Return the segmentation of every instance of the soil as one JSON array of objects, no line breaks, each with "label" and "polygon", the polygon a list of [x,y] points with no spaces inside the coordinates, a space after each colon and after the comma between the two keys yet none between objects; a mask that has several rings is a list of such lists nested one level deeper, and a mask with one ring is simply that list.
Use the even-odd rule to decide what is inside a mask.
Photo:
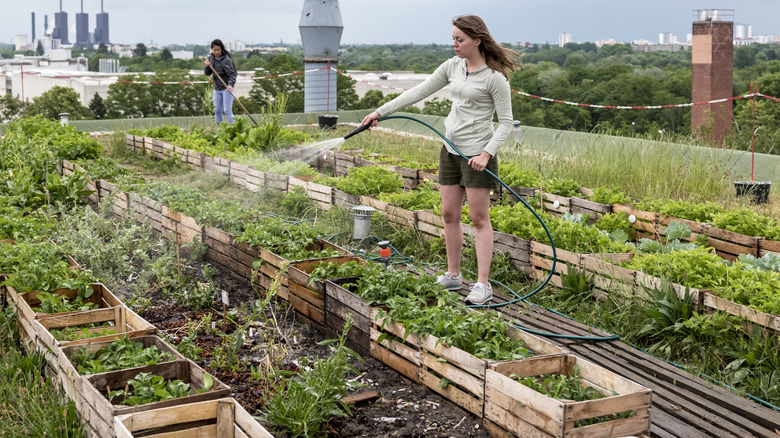
[{"label": "soil", "polygon": [[[239,324],[246,324],[257,297],[255,292],[247,282],[223,273],[213,278],[219,289],[228,291],[230,306],[222,310],[217,295],[212,309],[194,311],[180,305],[173,299],[158,293],[151,297],[152,307],[139,313],[143,318],[155,325],[162,336],[177,345],[188,333],[188,328],[210,317],[213,328],[201,327],[194,342],[202,351],[201,358],[196,362],[232,389],[232,396],[251,414],[261,416],[264,396],[272,396],[273,383],[253,379],[249,368],[264,369],[269,348],[264,336],[269,330],[262,317],[250,323],[250,335],[245,340],[234,366],[219,366],[216,356],[226,357],[214,348],[226,348],[224,334],[232,334]],[[480,419],[458,407],[434,392],[410,380],[371,357],[365,357],[363,362],[353,359],[352,364],[361,374],[355,378],[366,386],[353,389],[350,394],[376,390],[381,396],[377,399],[352,405],[350,416],[332,419],[328,426],[328,437],[485,437],[490,436],[480,424]],[[275,345],[285,350],[286,356],[279,367],[284,370],[298,372],[301,357],[322,358],[330,354],[329,347],[317,343],[327,338],[317,330],[297,322],[292,311],[286,308],[286,303],[280,301],[274,304],[277,329],[285,336],[278,336]],[[275,436],[284,437],[284,433],[274,430]],[[266,319],[272,314],[266,309]],[[269,430],[273,430],[268,424],[264,424]]]}]

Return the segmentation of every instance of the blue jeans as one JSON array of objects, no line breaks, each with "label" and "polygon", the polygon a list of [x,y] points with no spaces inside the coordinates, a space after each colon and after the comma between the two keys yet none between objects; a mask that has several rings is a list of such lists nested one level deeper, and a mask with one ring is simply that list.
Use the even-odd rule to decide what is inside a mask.
[{"label": "blue jeans", "polygon": [[223,111],[227,118],[228,124],[234,123],[233,115],[232,111],[233,95],[225,89],[220,91],[215,89],[213,92],[213,97],[215,108],[216,123],[218,124],[223,121]]}]

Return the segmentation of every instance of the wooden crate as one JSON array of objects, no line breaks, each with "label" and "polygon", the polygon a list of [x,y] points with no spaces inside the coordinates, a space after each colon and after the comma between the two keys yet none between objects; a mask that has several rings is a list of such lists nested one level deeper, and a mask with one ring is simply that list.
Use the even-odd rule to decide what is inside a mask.
[{"label": "wooden crate", "polygon": [[344,208],[349,209],[353,207],[361,205],[360,197],[356,195],[352,195],[345,192],[334,187],[333,192],[333,205]]},{"label": "wooden crate", "polygon": [[344,287],[347,283],[356,282],[355,277],[345,279],[332,279],[325,282],[325,324],[339,334],[343,329],[347,314],[351,314],[353,323],[351,328],[347,334],[348,341],[351,348],[355,349],[358,353],[365,356],[371,354],[371,328],[372,324],[371,313],[372,308],[360,297]]},{"label": "wooden crate", "polygon": [[[74,400],[76,395],[81,389],[81,385],[82,379],[75,366],[71,360],[84,349],[91,353],[93,353],[106,348],[117,340],[98,342],[82,345],[76,345],[63,347],[57,357],[55,368],[58,377],[66,393]],[[155,347],[160,351],[169,354],[174,358],[167,362],[178,360],[185,360],[186,358],[173,347],[158,336],[142,336],[140,337],[132,338],[132,341],[142,343],[144,348]],[[139,370],[144,367],[126,368],[126,370],[135,369]]]},{"label": "wooden crate", "polygon": [[[403,325],[388,318],[379,317],[379,309],[373,308],[371,312],[372,325],[370,331],[371,342],[370,347],[370,355],[416,383],[421,383],[421,377],[422,357],[420,349],[420,340],[414,333],[407,333]],[[380,336],[385,338],[379,342]]]},{"label": "wooden crate", "polygon": [[[308,318],[320,324],[325,324],[324,306],[324,296],[312,292],[302,285],[289,282],[287,265],[294,262],[299,262],[303,260],[287,260],[276,253],[274,248],[257,247],[259,257],[264,263],[259,266],[264,278],[260,278],[260,285],[268,290],[274,280],[278,279],[281,286],[279,293],[280,297],[290,302],[294,309]],[[339,259],[343,257],[352,255],[352,253],[329,242],[315,239],[313,243],[306,247],[307,250],[315,250],[334,249],[341,255],[307,260],[313,262],[326,262]]]},{"label": "wooden crate", "polygon": [[387,219],[390,224],[402,227],[410,227],[412,228],[416,226],[418,222],[417,213],[416,211],[409,210],[390,204],[388,204],[385,209]]},{"label": "wooden crate", "polygon": [[203,228],[195,219],[175,210],[170,209],[167,205],[163,205],[161,210],[162,218],[162,228],[163,236],[178,244],[183,244],[190,243],[194,241],[202,242]]},{"label": "wooden crate", "polygon": [[429,180],[434,183],[438,183],[438,169],[419,169],[418,172],[418,185],[423,184],[425,180]]},{"label": "wooden crate", "polygon": [[[562,354],[526,359],[521,361],[492,364],[486,372],[486,391],[485,418],[509,432],[513,436],[536,437],[619,437],[634,435],[649,434],[652,391],[599,366],[587,361],[568,354]],[[585,384],[595,388],[608,397],[583,402],[559,401],[537,392],[509,377],[512,373],[522,377],[538,376],[551,373],[568,374],[573,373],[575,364],[579,369]],[[624,412],[634,410],[634,416],[624,419],[617,419],[587,426],[575,427],[575,421]],[[610,390],[614,390],[619,395],[613,395]]]},{"label": "wooden crate", "polygon": [[701,298],[701,304],[704,308],[718,310],[740,317],[760,326],[772,329],[776,332],[780,332],[780,316],[769,314],[729,300],[722,298],[716,293],[712,291],[699,291]]},{"label": "wooden crate", "polygon": [[424,210],[420,210],[416,211],[416,229],[421,233],[423,238],[432,238],[439,237],[444,235],[444,226],[443,219],[439,216],[433,213],[432,209],[428,209]]},{"label": "wooden crate", "polygon": [[335,263],[339,265],[353,261],[360,263],[368,263],[358,256],[350,255],[336,257],[325,259],[320,259],[297,261],[291,262],[288,269],[288,279],[289,283],[295,283],[309,289],[313,292],[324,296],[325,292],[325,284],[328,279],[314,281],[310,283],[309,280],[311,272],[318,266],[323,263]]},{"label": "wooden crate", "polygon": [[[31,322],[35,330],[37,349],[46,348],[53,351],[60,348],[73,345],[82,345],[113,340],[126,335],[132,338],[154,334],[156,329],[153,325],[144,320],[127,307],[116,307],[49,317]],[[107,329],[117,332],[114,334],[108,334],[86,339],[82,339],[70,341],[56,339],[50,330],[106,323],[110,326],[89,327],[88,332],[100,332]]]},{"label": "wooden crate", "polygon": [[268,189],[277,191],[282,192],[288,192],[288,181],[289,177],[285,175],[281,175],[266,173],[265,186]]},{"label": "wooden crate", "polygon": [[404,189],[408,190],[412,190],[416,188],[418,184],[418,174],[419,170],[415,168],[411,168],[395,165],[389,164],[384,166],[384,167],[393,172],[401,176],[403,181]]},{"label": "wooden crate", "polygon": [[780,242],[771,240],[761,239],[760,241],[759,239],[758,257],[762,257],[767,254],[770,253],[780,254]]},{"label": "wooden crate", "polygon": [[256,192],[260,191],[265,185],[265,173],[257,170],[249,166],[247,169],[246,188],[251,191]]},{"label": "wooden crate", "polygon": [[603,204],[576,197],[572,197],[570,200],[570,213],[577,214],[589,215],[588,223],[593,224],[605,214],[612,212],[612,204]]},{"label": "wooden crate", "polygon": [[223,398],[214,400],[156,409],[147,411],[121,415],[114,418],[114,428],[117,438],[130,438],[143,436],[149,438],[185,438],[208,437],[231,438],[274,438],[271,434],[264,428],[238,403],[232,398]]},{"label": "wooden crate", "polygon": [[186,406],[190,404],[217,399],[229,396],[231,389],[212,375],[213,384],[212,389],[207,392],[138,406],[113,405],[106,397],[107,390],[111,391],[123,389],[127,386],[127,382],[141,372],[146,372],[163,377],[168,380],[178,379],[189,384],[196,390],[204,388],[204,379],[205,371],[193,362],[186,359],[145,367],[138,369],[115,371],[87,376],[83,376],[82,389],[75,401],[77,409],[87,423],[103,436],[110,437],[116,437],[114,427],[114,417],[118,416],[174,406]]},{"label": "wooden crate", "polygon": [[515,235],[494,231],[494,252],[503,253],[509,257],[513,266],[519,271],[527,275],[531,273],[530,255],[531,251],[530,249],[531,241],[517,237]]},{"label": "wooden crate", "polygon": [[[471,354],[458,348],[447,346],[437,337],[428,335],[420,338],[421,368],[421,381],[425,386],[447,398],[463,408],[481,417],[483,415],[486,371],[490,363],[502,363],[478,358]],[[538,355],[560,354],[562,349],[533,335],[513,327],[509,325],[506,336],[515,341],[522,341],[533,354]],[[441,387],[442,378],[447,379],[450,383],[445,387]]]},{"label": "wooden crate", "polygon": [[[84,313],[89,311],[61,313],[53,314],[35,311],[32,309],[40,307],[41,303],[39,296],[39,292],[31,292],[17,293],[13,288],[9,288],[9,294],[17,304],[19,317],[28,319],[29,321],[55,316],[61,316],[74,313]],[[97,309],[102,309],[116,307],[123,305],[122,301],[118,298],[102,283],[93,283],[88,286],[93,290],[93,294],[83,302],[90,303],[95,305]],[[51,292],[55,295],[63,296],[69,300],[75,299],[78,295],[78,291],[74,289],[66,289],[65,288],[55,290]]]}]

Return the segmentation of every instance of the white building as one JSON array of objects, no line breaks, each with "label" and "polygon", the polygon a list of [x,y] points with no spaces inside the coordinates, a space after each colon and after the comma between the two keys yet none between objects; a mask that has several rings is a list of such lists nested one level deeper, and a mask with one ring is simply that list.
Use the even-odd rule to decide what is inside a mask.
[{"label": "white building", "polygon": [[664,45],[671,44],[677,44],[677,39],[676,35],[666,32],[668,33],[659,33],[659,39],[658,44]]},{"label": "white building", "polygon": [[25,34],[20,34],[15,36],[15,51],[23,51],[27,50],[27,35]]},{"label": "white building", "polygon": [[236,40],[232,41],[229,41],[224,43],[227,50],[231,52],[238,52],[246,50],[246,46],[243,42]]},{"label": "white building", "polygon": [[565,32],[567,33],[562,33],[558,35],[558,46],[560,47],[564,47],[566,43],[571,43],[572,39],[571,37],[571,33]]},{"label": "white building", "polygon": [[181,59],[186,60],[191,59],[195,56],[193,51],[180,50],[178,51],[171,51],[171,53],[174,59]]}]

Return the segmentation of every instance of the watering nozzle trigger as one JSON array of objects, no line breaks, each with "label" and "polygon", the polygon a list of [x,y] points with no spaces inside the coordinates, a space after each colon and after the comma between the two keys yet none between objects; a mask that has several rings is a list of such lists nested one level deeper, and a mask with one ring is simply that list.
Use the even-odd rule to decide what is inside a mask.
[{"label": "watering nozzle trigger", "polygon": [[364,125],[362,124],[357,127],[359,128],[357,128],[350,133],[345,136],[344,137],[345,140],[364,131],[369,128],[370,128],[371,124],[370,123]]},{"label": "watering nozzle trigger", "polygon": [[386,269],[390,270],[391,268],[392,253],[390,247],[390,243],[387,239],[376,244],[380,247],[380,253],[379,251],[380,256],[379,261],[384,264]]}]

